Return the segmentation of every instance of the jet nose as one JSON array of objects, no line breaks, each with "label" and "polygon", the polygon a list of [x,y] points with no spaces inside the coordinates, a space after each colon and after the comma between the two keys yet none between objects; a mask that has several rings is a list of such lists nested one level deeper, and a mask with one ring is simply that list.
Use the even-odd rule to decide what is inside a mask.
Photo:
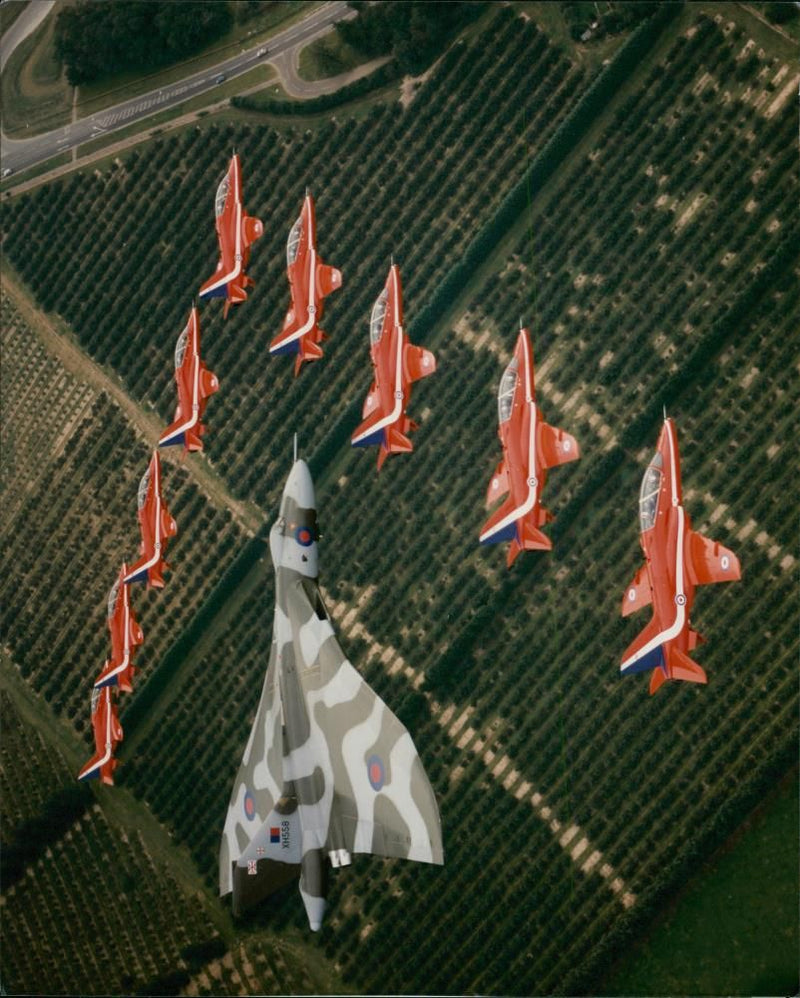
[{"label": "jet nose", "polygon": [[300,509],[316,509],[315,491],[309,468],[305,461],[301,459],[295,461],[287,480],[283,495],[284,500],[291,499]]}]

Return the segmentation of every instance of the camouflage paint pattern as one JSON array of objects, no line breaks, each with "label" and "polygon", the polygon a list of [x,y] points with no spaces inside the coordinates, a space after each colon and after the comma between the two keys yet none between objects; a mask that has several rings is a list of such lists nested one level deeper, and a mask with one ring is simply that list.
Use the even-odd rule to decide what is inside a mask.
[{"label": "camouflage paint pattern", "polygon": [[408,731],[349,663],[339,645],[317,585],[318,563],[316,505],[313,483],[305,461],[296,460],[287,480],[278,519],[270,531],[270,548],[276,576],[276,600],[271,651],[260,702],[232,793],[220,847],[220,895],[232,892],[234,912],[239,912],[270,894],[299,873],[301,893],[312,930],[319,929],[325,909],[328,867],[349,865],[352,853],[366,853],[443,864],[443,851],[437,802]]}]

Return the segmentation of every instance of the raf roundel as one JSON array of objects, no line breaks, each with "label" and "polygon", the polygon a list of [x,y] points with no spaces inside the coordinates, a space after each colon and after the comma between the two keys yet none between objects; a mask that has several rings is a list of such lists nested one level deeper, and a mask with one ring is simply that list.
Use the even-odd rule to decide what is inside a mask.
[{"label": "raf roundel", "polygon": [[249,822],[255,819],[256,813],[256,808],[254,796],[251,790],[246,790],[243,804],[245,816]]},{"label": "raf roundel", "polygon": [[296,529],[295,535],[297,542],[302,546],[307,547],[311,545],[313,541],[313,536],[311,530],[307,527],[301,526]]},{"label": "raf roundel", "polygon": [[370,784],[375,791],[379,791],[383,787],[385,779],[385,771],[382,759],[377,755],[371,755],[367,762],[367,771]]}]

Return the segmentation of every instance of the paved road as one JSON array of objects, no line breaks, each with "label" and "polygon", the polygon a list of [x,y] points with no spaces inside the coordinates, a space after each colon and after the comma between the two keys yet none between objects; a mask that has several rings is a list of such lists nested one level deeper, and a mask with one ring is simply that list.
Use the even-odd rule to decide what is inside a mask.
[{"label": "paved road", "polygon": [[44,134],[23,140],[13,140],[3,137],[0,161],[3,171],[9,169],[18,172],[101,136],[111,133],[141,119],[174,106],[213,89],[221,75],[228,79],[241,75],[254,67],[325,33],[335,21],[357,15],[343,0],[332,0],[313,12],[306,18],[263,43],[160,89],[139,96]]},{"label": "paved road", "polygon": [[[55,0],[31,0],[24,11],[18,16],[10,28],[0,39],[0,72],[4,69],[7,61],[11,53],[24,38],[33,31],[43,21],[54,5]],[[11,0],[4,0],[5,4]]]}]

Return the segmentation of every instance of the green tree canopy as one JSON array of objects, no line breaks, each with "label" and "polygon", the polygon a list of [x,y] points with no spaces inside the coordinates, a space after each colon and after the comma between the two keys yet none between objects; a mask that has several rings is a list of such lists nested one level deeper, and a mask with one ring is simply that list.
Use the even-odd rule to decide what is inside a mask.
[{"label": "green tree canopy", "polygon": [[55,48],[57,56],[65,66],[69,83],[74,86],[88,83],[121,71],[154,69],[189,55],[230,29],[232,19],[229,3],[206,0],[183,0],[179,3],[167,0],[117,0],[113,3],[96,3],[89,0],[80,0],[77,4],[64,7],[58,14],[55,32]]}]

